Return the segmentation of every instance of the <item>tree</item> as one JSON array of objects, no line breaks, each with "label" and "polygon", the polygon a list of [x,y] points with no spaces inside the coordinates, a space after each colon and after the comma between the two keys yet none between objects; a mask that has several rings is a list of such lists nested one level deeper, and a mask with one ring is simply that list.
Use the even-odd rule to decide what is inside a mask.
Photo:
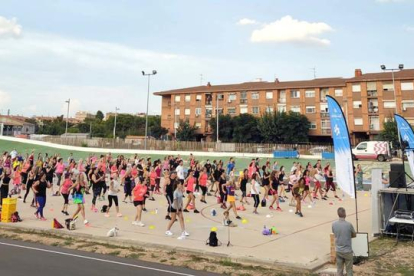
[{"label": "tree", "polygon": [[[219,118],[219,140],[224,142],[228,142],[232,141],[233,137],[233,118],[229,115],[220,115]],[[216,118],[212,118],[209,122],[210,126],[213,131],[213,133],[212,137],[216,138],[217,136],[217,122]]]},{"label": "tree", "polygon": [[194,124],[192,127],[188,121],[181,121],[180,119],[179,127],[178,125],[176,136],[177,140],[182,141],[194,141],[196,138],[196,132],[197,128]]},{"label": "tree", "polygon": [[233,118],[233,141],[240,143],[260,143],[262,140],[262,136],[258,128],[258,118],[250,114],[242,114]]},{"label": "tree", "polygon": [[391,142],[394,148],[400,148],[400,144],[398,140],[398,132],[397,125],[396,121],[392,118],[388,118],[390,119],[384,121],[383,124],[383,129],[380,134],[379,137],[381,140]]},{"label": "tree", "polygon": [[96,116],[95,116],[98,121],[102,121],[104,119],[104,115],[102,111],[98,110],[96,114]]}]

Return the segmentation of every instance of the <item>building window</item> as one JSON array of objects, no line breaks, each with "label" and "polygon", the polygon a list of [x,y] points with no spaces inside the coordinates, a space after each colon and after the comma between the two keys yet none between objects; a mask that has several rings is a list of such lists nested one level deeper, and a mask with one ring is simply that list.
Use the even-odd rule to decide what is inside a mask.
[{"label": "building window", "polygon": [[384,82],[383,85],[383,90],[386,91],[394,91],[394,87],[392,82]]},{"label": "building window", "polygon": [[335,89],[335,96],[339,97],[343,96],[343,89]]},{"label": "building window", "polygon": [[414,83],[412,82],[401,82],[401,90],[404,91],[413,91],[414,89]]},{"label": "building window", "polygon": [[367,82],[367,91],[370,92],[376,92],[377,90],[377,86],[376,82]]},{"label": "building window", "polygon": [[329,95],[329,89],[325,88],[324,88],[320,90],[320,99],[322,102],[326,102],[326,96]]},{"label": "building window", "polygon": [[293,112],[295,112],[300,113],[301,111],[300,106],[291,106],[291,109],[289,109]]},{"label": "building window", "polygon": [[277,109],[279,113],[280,112],[286,112],[286,105],[278,105]]},{"label": "building window", "polygon": [[273,92],[272,91],[268,91],[267,93],[266,91],[266,99],[273,99]]},{"label": "building window", "polygon": [[185,95],[185,102],[190,102],[191,100],[191,95]]},{"label": "building window", "polygon": [[223,115],[223,109],[222,108],[218,108],[218,110],[216,107],[215,112],[217,115],[217,110],[219,115]]},{"label": "building window", "polygon": [[414,101],[403,101],[402,104],[403,111],[406,111],[408,107],[409,108],[414,108]]},{"label": "building window", "polygon": [[201,114],[201,108],[195,108],[195,114],[196,116],[200,116]]},{"label": "building window", "polygon": [[202,99],[202,95],[196,95],[196,101],[201,101]]},{"label": "building window", "polygon": [[384,108],[396,108],[396,102],[394,101],[384,101]]},{"label": "building window", "polygon": [[279,93],[279,102],[281,103],[285,103],[286,101],[286,92],[285,90],[281,90]]},{"label": "building window", "polygon": [[200,129],[201,127],[201,123],[197,123],[195,124],[196,128]]},{"label": "building window", "polygon": [[322,121],[321,119],[321,128],[324,129],[330,129],[330,120],[323,119]]},{"label": "building window", "polygon": [[206,113],[206,118],[211,118],[212,116],[212,108],[206,108],[205,112],[206,111],[205,115]]},{"label": "building window", "polygon": [[231,107],[227,108],[227,111],[229,115],[235,115],[236,113],[236,108],[234,107]]},{"label": "building window", "polygon": [[269,113],[273,113],[274,112],[274,108],[270,106],[267,106],[266,108],[266,112]]},{"label": "building window", "polygon": [[315,91],[313,90],[306,90],[305,93],[305,97],[308,98],[314,98],[315,96]]},{"label": "building window", "polygon": [[315,113],[316,111],[316,110],[315,106],[306,106],[306,113]]},{"label": "building window", "polygon": [[362,107],[362,102],[360,101],[353,101],[353,108],[357,108],[355,109],[360,108]]},{"label": "building window", "polygon": [[290,97],[293,98],[300,98],[300,91],[296,90],[291,90],[290,93]]},{"label": "building window", "polygon": [[190,115],[190,109],[185,109],[185,115],[188,115],[186,116]]},{"label": "building window", "polygon": [[259,107],[252,107],[252,113],[255,114],[259,114],[259,110],[260,111]]},{"label": "building window", "polygon": [[328,113],[328,105],[325,103],[321,103],[320,106],[320,112],[323,113]]},{"label": "building window", "polygon": [[232,93],[228,95],[228,101],[231,102],[236,100],[237,98],[237,97],[235,93]]},{"label": "building window", "polygon": [[242,91],[240,94],[240,103],[242,104],[246,104],[247,102],[247,93],[246,91]]},{"label": "building window", "polygon": [[363,119],[361,118],[354,118],[354,125],[357,126],[362,126],[363,124]]},{"label": "building window", "polygon": [[174,129],[178,129],[179,125],[178,121],[177,123],[176,121],[174,124]]},{"label": "building window", "polygon": [[180,109],[176,108],[178,109],[175,109],[175,115],[180,115]]},{"label": "building window", "polygon": [[252,99],[254,100],[258,100],[259,98],[259,93],[257,92],[252,92]]},{"label": "building window", "polygon": [[181,98],[178,94],[176,97],[175,95],[175,102],[180,102]]},{"label": "building window", "polygon": [[317,125],[316,122],[310,122],[309,129],[313,130],[317,129]]},{"label": "building window", "polygon": [[240,114],[243,114],[248,113],[248,107],[246,106],[244,107],[240,107]]},{"label": "building window", "polygon": [[361,85],[359,84],[353,84],[352,87],[352,92],[361,92]]}]

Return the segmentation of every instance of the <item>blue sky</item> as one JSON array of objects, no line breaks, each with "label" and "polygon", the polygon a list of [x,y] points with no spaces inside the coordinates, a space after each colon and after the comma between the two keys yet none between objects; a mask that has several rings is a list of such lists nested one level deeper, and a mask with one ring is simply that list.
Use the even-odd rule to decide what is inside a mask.
[{"label": "blue sky", "polygon": [[[0,113],[4,114],[8,108],[12,114],[35,115],[59,115],[64,113],[65,107],[64,100],[72,98],[71,115],[80,110],[95,112],[99,109],[105,112],[113,111],[116,106],[121,108],[121,112],[145,112],[147,81],[141,74],[142,70],[157,70],[158,74],[152,78],[151,91],[157,91],[199,85],[201,73],[204,85],[208,80],[213,84],[238,83],[261,78],[267,81],[273,81],[275,77],[282,81],[314,78],[311,68],[316,67],[316,77],[352,76],[355,68],[361,68],[365,72],[376,72],[383,63],[391,67],[403,62],[406,68],[414,68],[414,20],[412,16],[414,9],[414,0],[272,0],[250,1],[246,0],[218,1],[133,1],[121,0],[81,1],[77,0],[55,1],[10,1],[0,0]],[[150,114],[160,114],[160,97],[150,96]]]}]

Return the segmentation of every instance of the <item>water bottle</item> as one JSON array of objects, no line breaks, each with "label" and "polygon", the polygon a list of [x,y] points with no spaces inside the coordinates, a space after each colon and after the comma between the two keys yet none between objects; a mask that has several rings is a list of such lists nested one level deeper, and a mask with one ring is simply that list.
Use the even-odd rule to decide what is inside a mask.
[{"label": "water bottle", "polygon": [[155,209],[155,214],[158,214],[158,208]]},{"label": "water bottle", "polygon": [[216,216],[217,213],[215,209],[212,209],[211,212],[211,216]]}]

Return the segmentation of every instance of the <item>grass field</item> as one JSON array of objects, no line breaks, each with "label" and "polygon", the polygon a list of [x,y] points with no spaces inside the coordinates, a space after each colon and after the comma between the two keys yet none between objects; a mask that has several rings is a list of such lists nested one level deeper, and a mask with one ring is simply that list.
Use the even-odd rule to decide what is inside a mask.
[{"label": "grass field", "polygon": [[[35,153],[48,153],[49,155],[60,154],[66,161],[69,156],[72,152],[76,160],[81,158],[84,159],[88,157],[90,153],[97,155],[104,153],[99,152],[92,152],[72,151],[48,147],[18,142],[10,141],[0,140],[0,152],[9,151],[15,149],[24,156],[32,151],[35,151]],[[284,165],[289,171],[294,161],[300,161],[304,166],[308,162],[315,163],[317,160],[305,159],[271,159],[271,162],[278,161],[279,165]],[[242,170],[243,168],[247,168],[251,160],[251,157],[236,157],[236,171]],[[214,159],[219,160],[221,159],[226,164],[229,158],[230,157],[224,157],[198,156],[195,158],[199,161],[204,162],[208,159],[212,162]],[[151,157],[153,161],[159,158],[163,159],[165,155],[155,154],[147,154],[138,156],[142,157]],[[115,149],[112,153],[112,155],[118,155]],[[124,154],[123,155],[128,157],[128,155]],[[185,155],[181,155],[185,158],[186,160]],[[262,160],[262,164],[265,162]],[[187,157],[190,153],[189,151]]]}]

